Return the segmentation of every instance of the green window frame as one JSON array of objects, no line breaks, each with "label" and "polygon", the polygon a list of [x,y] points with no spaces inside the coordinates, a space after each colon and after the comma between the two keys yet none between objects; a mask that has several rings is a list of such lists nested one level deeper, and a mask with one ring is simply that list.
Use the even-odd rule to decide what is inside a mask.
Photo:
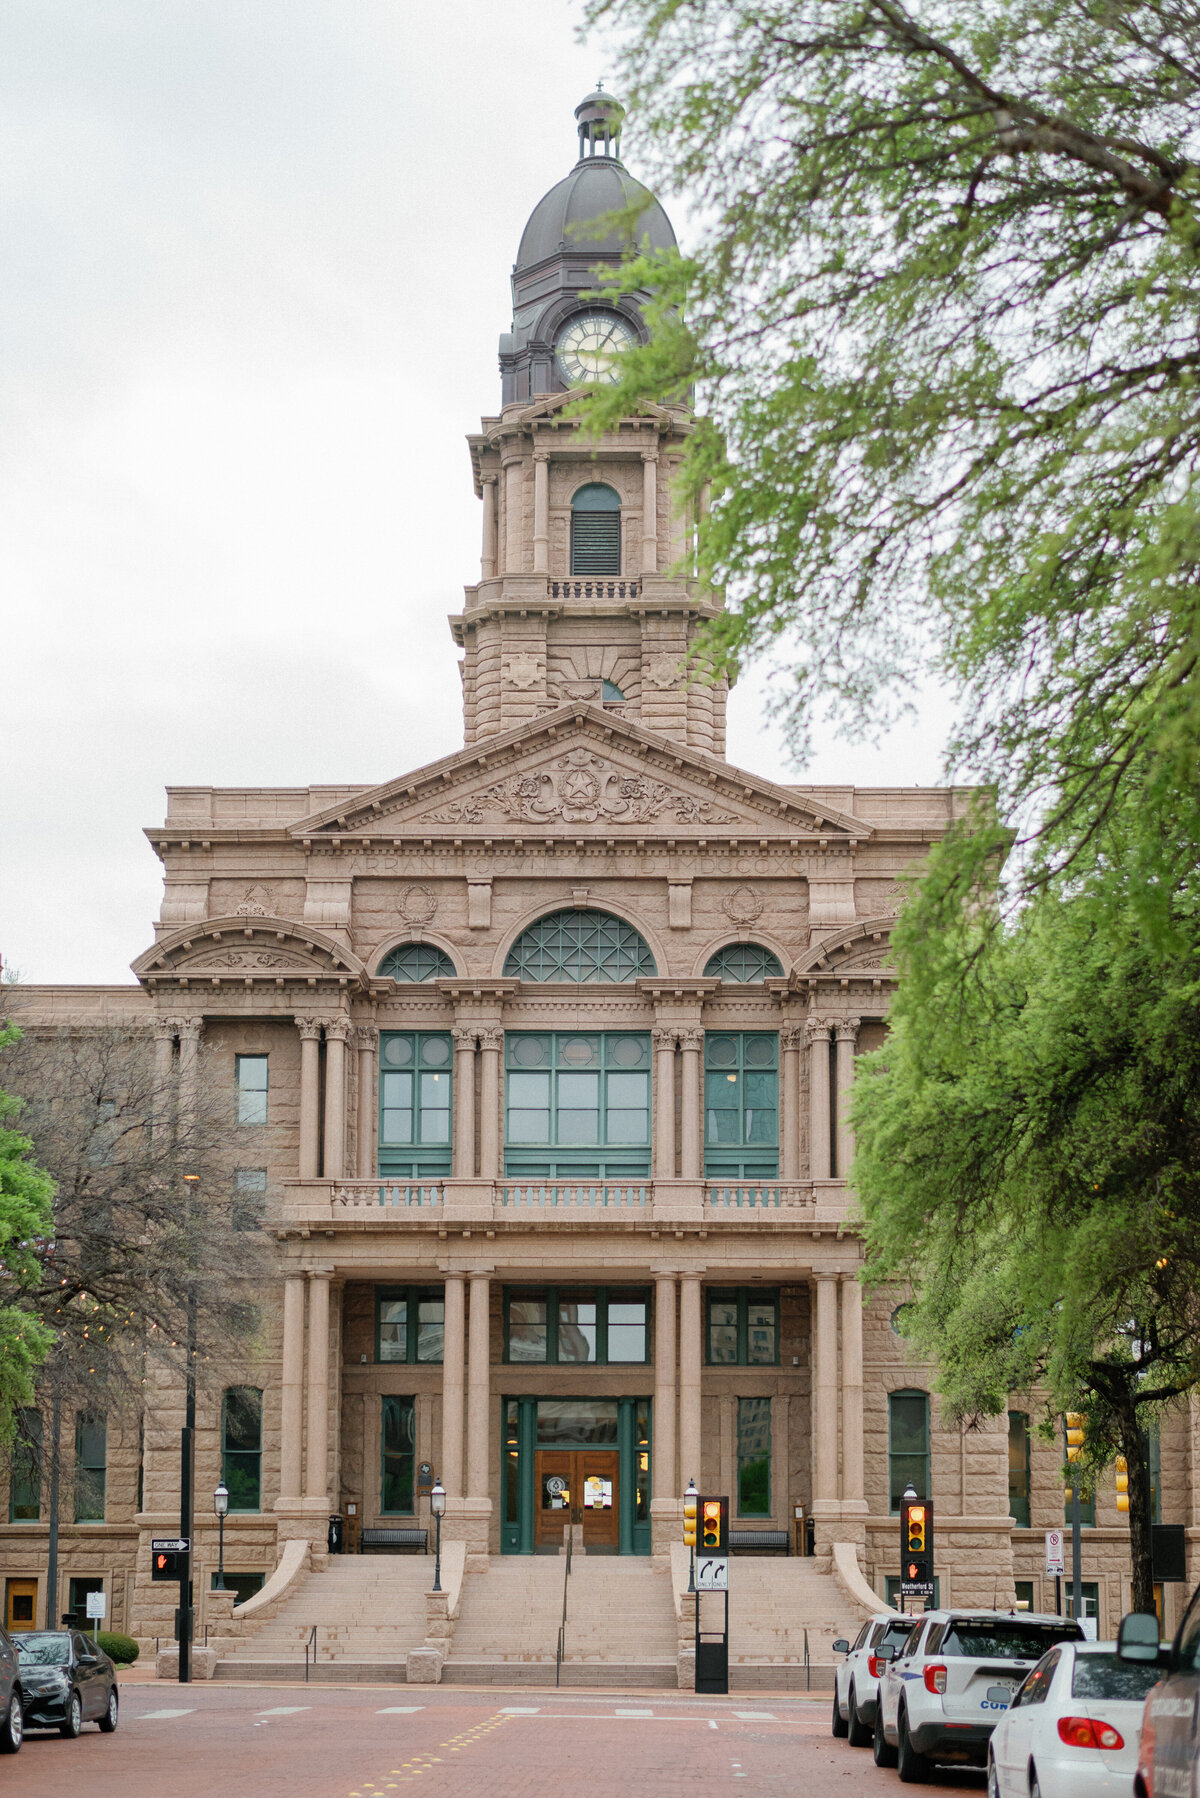
[{"label": "green window frame", "polygon": [[67,1609],[71,1618],[71,1627],[83,1631],[88,1631],[91,1627],[91,1621],[87,1616],[87,1597],[92,1594],[104,1592],[104,1576],[76,1576],[69,1579]]},{"label": "green window frame", "polygon": [[237,1095],[237,1121],[239,1125],[264,1126],[269,1122],[269,1057],[265,1054],[237,1054],[235,1058],[235,1080]]},{"label": "green window frame", "polygon": [[706,1364],[712,1366],[763,1366],[780,1364],[780,1289],[740,1288],[708,1288],[706,1292]]},{"label": "green window frame", "polygon": [[783,973],[782,965],[773,952],[758,943],[740,943],[728,944],[715,952],[704,968],[704,977],[715,977],[734,984],[759,984],[769,977],[780,977]]},{"label": "green window frame", "polygon": [[890,1509],[893,1514],[899,1513],[905,1488],[911,1483],[919,1497],[931,1498],[930,1481],[930,1434],[929,1393],[920,1389],[898,1389],[888,1394],[889,1460],[889,1481]]},{"label": "green window frame", "polygon": [[377,970],[377,978],[391,978],[400,984],[425,984],[444,978],[455,978],[456,970],[450,957],[438,946],[422,942],[408,942],[395,947],[382,959]]},{"label": "green window frame", "polygon": [[415,1401],[413,1397],[388,1394],[382,1397],[380,1447],[380,1515],[409,1515],[415,1512]]},{"label": "green window frame", "polygon": [[657,972],[653,955],[641,935],[622,919],[601,911],[563,909],[543,916],[521,933],[509,950],[505,963],[504,974],[535,982],[602,983],[628,983]]},{"label": "green window frame", "polygon": [[514,1178],[524,1174],[569,1178],[648,1177],[650,1171],[652,1067],[650,1036],[644,1032],[574,1032],[508,1032],[505,1044],[505,1171]]},{"label": "green window frame", "polygon": [[1010,1515],[1014,1518],[1017,1528],[1031,1528],[1031,1465],[1029,1416],[1022,1412],[1011,1410],[1008,1414],[1008,1494]]},{"label": "green window frame", "polygon": [[240,1232],[253,1231],[261,1228],[265,1214],[267,1186],[267,1170],[263,1168],[240,1168],[235,1171],[231,1210],[231,1221],[233,1229]]},{"label": "green window frame", "polygon": [[771,1515],[771,1401],[769,1397],[738,1398],[737,1407],[737,1515],[747,1517],[763,1517]]},{"label": "green window frame", "polygon": [[449,1032],[409,1031],[381,1031],[379,1073],[378,1173],[437,1177],[451,1173],[453,1129],[453,1043]]},{"label": "green window frame", "polygon": [[76,1415],[74,1515],[75,1523],[103,1522],[105,1518],[106,1487],[107,1437],[106,1418],[104,1414],[80,1413]]},{"label": "green window frame", "polygon": [[261,1512],[262,1408],[262,1390],[247,1386],[226,1388],[222,1401],[222,1479],[229,1493],[229,1512],[252,1514]]},{"label": "green window frame", "polygon": [[43,1422],[40,1411],[33,1407],[20,1407],[16,1414],[16,1427],[9,1458],[10,1473],[9,1522],[39,1522],[43,1461]]},{"label": "green window frame", "polygon": [[777,1178],[779,1157],[779,1041],[777,1032],[709,1032],[705,1041],[705,1173],[707,1178]]},{"label": "green window frame", "polygon": [[619,494],[607,483],[588,483],[576,491],[571,504],[570,547],[571,573],[575,575],[619,575],[621,571],[621,515]]},{"label": "green window frame", "polygon": [[650,1291],[644,1287],[537,1286],[504,1288],[504,1360],[506,1364],[577,1366],[630,1366],[647,1364],[650,1357]]},{"label": "green window frame", "polygon": [[442,1364],[444,1356],[445,1303],[443,1287],[381,1286],[375,1288],[375,1360],[377,1364]]},{"label": "green window frame", "polygon": [[1034,1581],[1017,1579],[1014,1583],[1017,1610],[1035,1611],[1035,1588]]}]

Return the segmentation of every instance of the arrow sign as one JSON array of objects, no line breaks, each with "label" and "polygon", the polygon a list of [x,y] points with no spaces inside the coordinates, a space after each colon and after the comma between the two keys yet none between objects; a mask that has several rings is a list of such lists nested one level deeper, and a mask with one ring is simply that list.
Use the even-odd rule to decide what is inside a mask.
[{"label": "arrow sign", "polygon": [[723,1591],[728,1589],[728,1558],[725,1556],[697,1557],[695,1573],[696,1588],[700,1591]]},{"label": "arrow sign", "polygon": [[152,1539],[152,1552],[156,1553],[165,1551],[186,1552],[190,1551],[190,1538],[177,1537],[175,1538]]}]

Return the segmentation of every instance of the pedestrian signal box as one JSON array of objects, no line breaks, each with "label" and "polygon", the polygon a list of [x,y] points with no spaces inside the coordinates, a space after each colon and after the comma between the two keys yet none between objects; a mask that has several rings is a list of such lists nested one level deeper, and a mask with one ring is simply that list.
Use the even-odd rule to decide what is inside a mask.
[{"label": "pedestrian signal box", "polygon": [[184,1538],[152,1539],[152,1580],[157,1581],[179,1581],[188,1577],[188,1567],[190,1548],[190,1541]]},{"label": "pedestrian signal box", "polygon": [[901,1598],[920,1598],[931,1604],[934,1596],[933,1505],[928,1498],[905,1499],[901,1503]]}]

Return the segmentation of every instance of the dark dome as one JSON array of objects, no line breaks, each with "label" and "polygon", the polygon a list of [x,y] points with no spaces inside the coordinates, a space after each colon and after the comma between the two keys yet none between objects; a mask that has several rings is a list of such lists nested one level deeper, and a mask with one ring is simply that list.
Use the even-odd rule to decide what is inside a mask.
[{"label": "dark dome", "polygon": [[[589,157],[581,161],[566,178],[555,185],[534,208],[522,236],[514,273],[565,252],[619,255],[630,247],[635,235],[639,243],[653,249],[675,248],[676,238],[669,220],[656,198],[612,157]],[[633,203],[642,206],[635,233],[607,228],[594,234],[572,228],[628,207]]]}]

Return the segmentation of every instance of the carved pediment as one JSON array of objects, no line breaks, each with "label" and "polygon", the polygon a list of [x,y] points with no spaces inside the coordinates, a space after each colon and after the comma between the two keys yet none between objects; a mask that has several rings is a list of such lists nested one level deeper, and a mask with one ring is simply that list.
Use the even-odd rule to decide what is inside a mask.
[{"label": "carved pediment", "polygon": [[241,914],[188,925],[166,936],[136,959],[131,969],[143,983],[152,986],[164,981],[182,984],[259,981],[336,981],[342,985],[364,982],[362,962],[327,935],[282,919]]},{"label": "carved pediment", "polygon": [[864,977],[893,976],[895,971],[891,945],[891,932],[897,922],[895,914],[888,914],[860,920],[815,943],[797,966],[797,973],[828,974],[861,973]]}]

